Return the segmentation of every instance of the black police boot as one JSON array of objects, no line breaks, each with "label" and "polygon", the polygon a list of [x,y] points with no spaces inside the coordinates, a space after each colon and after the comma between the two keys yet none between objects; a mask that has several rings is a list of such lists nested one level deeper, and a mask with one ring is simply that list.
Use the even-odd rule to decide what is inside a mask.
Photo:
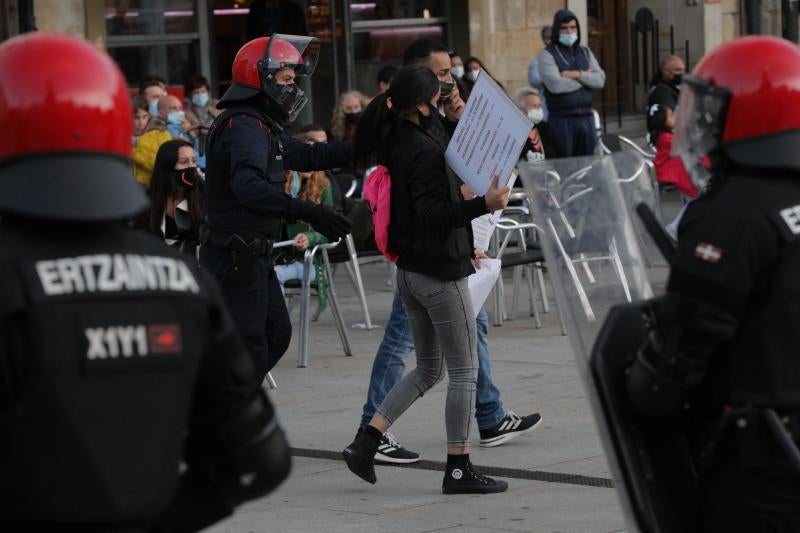
[{"label": "black police boot", "polygon": [[380,433],[373,428],[369,427],[367,431],[359,432],[353,442],[343,450],[342,454],[350,471],[371,484],[375,484],[377,480],[374,467],[374,458],[380,443]]},{"label": "black police boot", "polygon": [[442,486],[442,492],[445,494],[481,494],[505,492],[508,488],[508,482],[501,480],[497,480],[481,474],[475,471],[471,462],[468,460],[461,463],[451,464],[447,466]]}]

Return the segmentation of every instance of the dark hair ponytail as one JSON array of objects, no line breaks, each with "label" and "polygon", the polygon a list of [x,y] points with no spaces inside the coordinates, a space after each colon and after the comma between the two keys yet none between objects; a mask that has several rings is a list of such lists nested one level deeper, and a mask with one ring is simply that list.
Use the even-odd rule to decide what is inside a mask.
[{"label": "dark hair ponytail", "polygon": [[390,87],[386,92],[375,97],[361,116],[354,135],[354,158],[358,166],[368,167],[374,164],[376,155],[380,160],[380,154],[395,122],[400,118],[416,113],[416,106],[420,103],[430,101],[439,91],[439,80],[429,68],[420,66],[408,66],[403,68],[392,78]]}]

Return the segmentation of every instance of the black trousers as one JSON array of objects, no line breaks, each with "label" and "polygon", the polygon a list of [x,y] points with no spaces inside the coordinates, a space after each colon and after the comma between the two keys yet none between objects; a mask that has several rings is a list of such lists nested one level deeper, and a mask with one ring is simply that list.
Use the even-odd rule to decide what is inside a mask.
[{"label": "black trousers", "polygon": [[755,454],[750,451],[742,453],[734,443],[729,443],[720,452],[720,456],[714,467],[701,478],[700,489],[700,512],[702,516],[702,524],[698,531],[709,532],[787,533],[800,531],[800,473],[790,467],[781,450],[770,440],[765,440],[762,450]]},{"label": "black trousers", "polygon": [[239,334],[242,338],[253,360],[257,375],[262,381],[269,370],[275,366],[287,350],[291,340],[292,328],[285,301],[280,286],[273,270],[270,257],[266,256],[257,259],[251,280],[234,279],[229,276],[218,277],[223,297]]},{"label": "black trousers", "polygon": [[565,157],[572,157],[593,155],[596,145],[596,133],[593,115],[554,116],[551,114],[548,120],[548,125],[556,134],[566,153]]}]

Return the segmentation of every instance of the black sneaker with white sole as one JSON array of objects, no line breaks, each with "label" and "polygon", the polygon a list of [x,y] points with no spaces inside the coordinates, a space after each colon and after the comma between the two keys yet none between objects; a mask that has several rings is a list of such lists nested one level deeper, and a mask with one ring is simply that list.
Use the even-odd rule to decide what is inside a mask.
[{"label": "black sneaker with white sole", "polygon": [[375,461],[386,463],[401,464],[410,464],[420,461],[420,455],[404,448],[397,440],[393,434],[386,432],[383,436],[379,445],[378,450],[375,456]]},{"label": "black sneaker with white sole", "polygon": [[511,411],[507,411],[503,419],[495,427],[484,430],[480,430],[480,446],[485,447],[495,447],[506,443],[522,435],[531,431],[541,422],[542,418],[537,412],[523,417],[517,415]]},{"label": "black sneaker with white sole", "polygon": [[508,482],[501,480],[497,480],[481,474],[475,471],[471,462],[467,461],[458,465],[447,465],[441,491],[445,494],[481,494],[505,492],[508,488]]}]

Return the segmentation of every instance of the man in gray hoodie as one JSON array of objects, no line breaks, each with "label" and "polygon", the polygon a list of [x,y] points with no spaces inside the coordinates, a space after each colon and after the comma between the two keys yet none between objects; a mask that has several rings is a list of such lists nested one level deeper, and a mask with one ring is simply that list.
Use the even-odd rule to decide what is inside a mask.
[{"label": "man in gray hoodie", "polygon": [[581,45],[581,35],[579,23],[574,13],[568,10],[558,10],[554,17],[551,42],[541,53],[539,59],[539,75],[542,81],[549,111],[548,123],[556,133],[566,151],[568,156],[593,155],[596,145],[596,135],[592,110],[592,100],[594,91],[602,89],[605,83],[605,73],[588,47]]}]

